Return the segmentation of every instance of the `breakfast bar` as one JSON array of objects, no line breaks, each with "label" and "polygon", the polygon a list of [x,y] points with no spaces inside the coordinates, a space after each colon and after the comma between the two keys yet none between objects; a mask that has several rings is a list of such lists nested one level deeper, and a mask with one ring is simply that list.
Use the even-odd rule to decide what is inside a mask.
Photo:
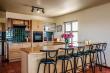
[{"label": "breakfast bar", "polygon": [[[49,45],[49,46],[43,46],[43,47],[38,46],[33,48],[22,48],[22,51],[21,51],[21,73],[37,73],[37,67],[38,67],[38,65],[41,59],[43,58],[45,58],[45,53],[42,52],[40,52],[41,49],[48,49],[51,50],[51,49],[57,49],[65,46],[64,45],[51,45],[51,46]],[[39,71],[39,73],[43,73],[43,68],[45,68],[43,67],[43,64],[41,66]],[[59,65],[60,63],[58,62],[58,68],[62,68],[60,67],[61,65]],[[60,54],[64,52],[60,52]],[[58,69],[58,70],[61,70],[61,69]],[[53,71],[53,70],[51,69]],[[52,68],[52,67],[51,67]]]},{"label": "breakfast bar", "polygon": [[[31,48],[22,48],[21,54],[22,58],[21,63],[21,73],[37,73],[38,66],[41,59],[45,58],[46,53],[45,55],[45,53],[40,51],[41,50],[53,50],[61,48],[64,48],[66,46],[63,44],[59,44],[61,45],[55,44],[54,45],[40,46],[35,47]],[[60,73],[62,69],[62,62],[59,60],[58,59],[57,66],[57,72]],[[43,73],[44,67],[43,63],[40,67],[39,73]],[[64,53],[64,51],[60,49],[58,55],[63,55]],[[50,70],[52,71],[49,73],[53,73],[54,69],[53,71],[54,67],[52,65]],[[78,65],[81,65],[81,61],[78,61]],[[47,68],[49,67],[47,65],[46,69],[46,73],[48,73],[47,69],[48,70]],[[68,65],[69,67],[67,68],[70,68],[70,65]]]}]

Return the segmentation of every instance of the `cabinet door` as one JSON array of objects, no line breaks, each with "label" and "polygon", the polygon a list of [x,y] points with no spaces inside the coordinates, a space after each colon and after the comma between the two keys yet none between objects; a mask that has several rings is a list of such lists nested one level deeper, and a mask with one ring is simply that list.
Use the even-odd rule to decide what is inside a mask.
[{"label": "cabinet door", "polygon": [[43,22],[41,21],[37,21],[33,20],[32,23],[32,30],[35,31],[43,31]]},{"label": "cabinet door", "polygon": [[9,53],[9,61],[11,62],[16,61],[20,61],[21,56],[21,52],[19,48],[10,48]]},{"label": "cabinet door", "polygon": [[9,60],[18,59],[22,58],[21,57],[20,51],[10,51],[9,54]]}]

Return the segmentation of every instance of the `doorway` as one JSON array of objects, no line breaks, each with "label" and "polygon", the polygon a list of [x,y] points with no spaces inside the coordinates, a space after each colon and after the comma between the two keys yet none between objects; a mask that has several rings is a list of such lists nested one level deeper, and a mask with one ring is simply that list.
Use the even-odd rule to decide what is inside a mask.
[{"label": "doorway", "polygon": [[2,61],[5,55],[4,42],[5,44],[5,23],[0,23],[0,56],[2,59]]}]

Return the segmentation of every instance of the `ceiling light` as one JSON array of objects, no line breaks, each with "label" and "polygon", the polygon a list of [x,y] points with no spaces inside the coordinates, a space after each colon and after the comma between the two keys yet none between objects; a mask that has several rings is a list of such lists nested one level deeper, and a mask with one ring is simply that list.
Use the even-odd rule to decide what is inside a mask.
[{"label": "ceiling light", "polygon": [[40,13],[39,9],[37,12],[38,13]]},{"label": "ceiling light", "polygon": [[37,11],[37,13],[41,13],[39,12],[45,13],[44,10],[44,8],[32,6],[32,12]]}]

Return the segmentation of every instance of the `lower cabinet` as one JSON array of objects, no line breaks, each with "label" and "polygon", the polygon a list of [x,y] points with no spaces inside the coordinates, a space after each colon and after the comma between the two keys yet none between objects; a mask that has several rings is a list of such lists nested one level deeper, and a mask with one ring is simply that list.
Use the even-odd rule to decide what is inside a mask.
[{"label": "lower cabinet", "polygon": [[10,44],[8,55],[8,58],[9,62],[20,61],[21,61],[21,49],[23,48],[27,48],[31,47],[31,43],[18,43],[20,44],[17,43],[15,44]]},{"label": "lower cabinet", "polygon": [[20,48],[15,48],[17,49],[13,49],[9,50],[9,62],[17,61],[21,61],[21,55]]}]

